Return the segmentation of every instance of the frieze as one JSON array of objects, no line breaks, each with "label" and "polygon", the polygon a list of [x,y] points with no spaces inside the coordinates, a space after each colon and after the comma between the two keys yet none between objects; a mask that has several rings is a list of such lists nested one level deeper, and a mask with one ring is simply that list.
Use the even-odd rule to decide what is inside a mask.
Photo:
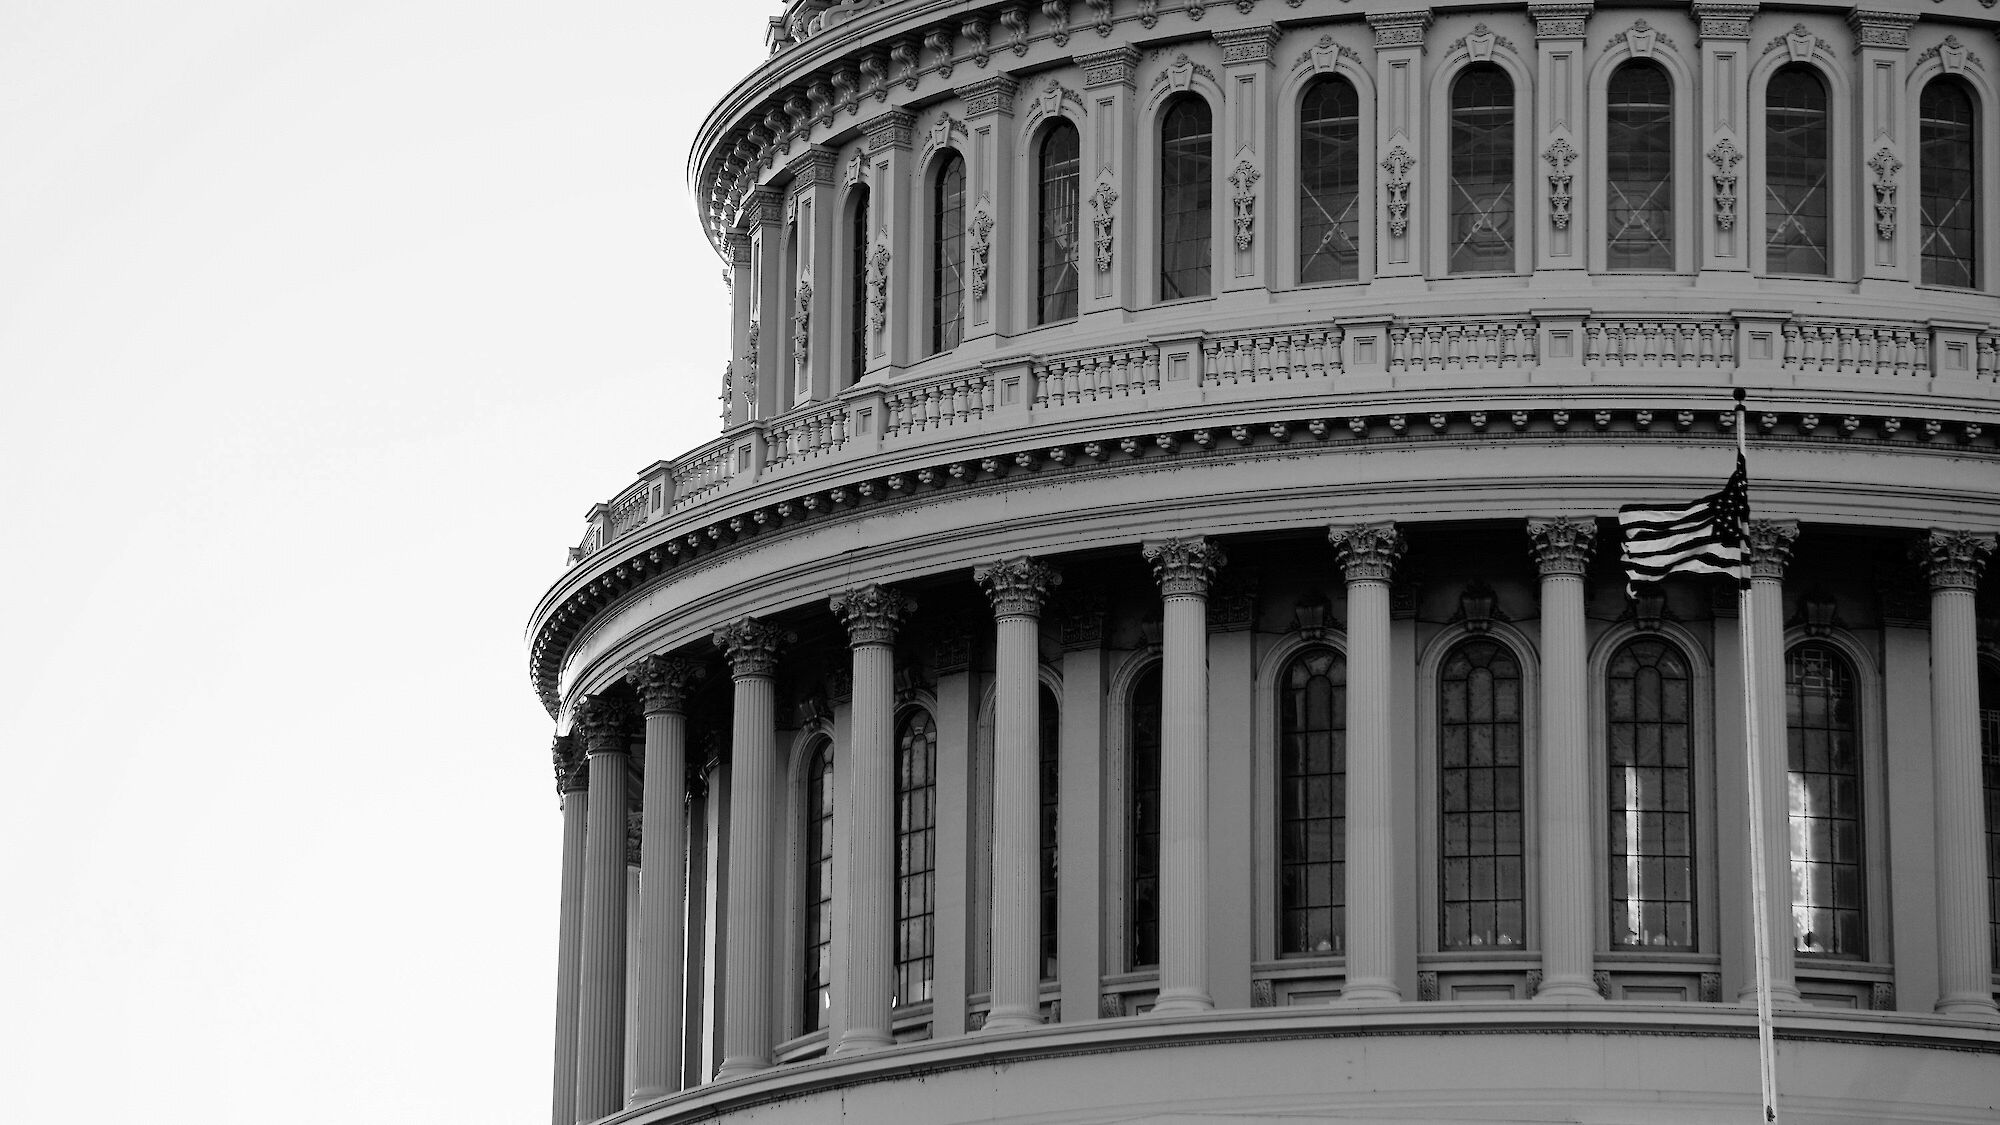
[{"label": "frieze", "polygon": [[1221,61],[1224,66],[1261,62],[1269,64],[1272,60],[1272,49],[1280,37],[1281,31],[1273,24],[1260,27],[1211,32],[1221,49]]},{"label": "frieze", "polygon": [[1348,59],[1358,67],[1366,66],[1359,53],[1343,44],[1338,44],[1331,34],[1325,34],[1298,56],[1291,68],[1294,73],[1310,66],[1316,71],[1324,73],[1334,70],[1341,58]]},{"label": "frieze", "polygon": [[1429,9],[1373,13],[1365,17],[1374,31],[1374,45],[1377,50],[1401,47],[1423,47],[1426,32],[1433,18]]},{"label": "frieze", "polygon": [[1671,37],[1650,26],[1645,19],[1639,19],[1625,31],[1617,33],[1606,42],[1601,53],[1607,53],[1620,46],[1625,46],[1633,57],[1651,58],[1657,46],[1664,46],[1670,49],[1678,49],[1676,41]]},{"label": "frieze", "polygon": [[1131,87],[1135,84],[1135,71],[1141,56],[1136,48],[1126,46],[1077,56],[1075,61],[1082,68],[1084,85],[1088,89],[1119,85]]}]

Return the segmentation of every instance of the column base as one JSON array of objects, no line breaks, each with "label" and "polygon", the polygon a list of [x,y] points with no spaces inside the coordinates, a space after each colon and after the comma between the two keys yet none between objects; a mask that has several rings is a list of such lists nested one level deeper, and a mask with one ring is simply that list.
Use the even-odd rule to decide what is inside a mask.
[{"label": "column base", "polygon": [[1042,1026],[1043,1022],[1038,1008],[1009,1005],[992,1009],[980,1032],[1009,1031]]},{"label": "column base", "polygon": [[1151,1011],[1154,1015],[1197,1014],[1211,1011],[1215,1008],[1212,999],[1204,990],[1177,988],[1161,990]]},{"label": "column base", "polygon": [[1379,980],[1353,980],[1345,985],[1336,1003],[1397,1003],[1401,1001],[1400,989],[1391,981],[1383,979]]},{"label": "column base", "polygon": [[1938,1014],[1990,1020],[2000,1019],[2000,1007],[1988,996],[1971,994],[1946,996],[1940,998],[1934,1009]]},{"label": "column base", "polygon": [[893,1037],[880,1031],[864,1030],[851,1030],[843,1034],[839,1042],[829,1054],[836,1055],[846,1055],[869,1052],[894,1045]]},{"label": "column base", "polygon": [[627,1108],[632,1108],[645,1103],[674,1095],[679,1092],[678,1089],[654,1086],[649,1086],[633,1090],[629,1096],[626,1103]]},{"label": "column base", "polygon": [[725,1059],[716,1072],[716,1081],[724,1081],[739,1077],[744,1077],[769,1069],[771,1064],[767,1061],[755,1059]]},{"label": "column base", "polygon": [[1532,998],[1538,1001],[1601,1003],[1606,999],[1599,991],[1594,980],[1588,977],[1545,977]]},{"label": "column base", "polygon": [[[1808,1007],[1795,985],[1789,986],[1775,986],[1770,990],[1772,1008],[1777,1009],[1800,1009]],[[1754,1008],[1757,1003],[1757,991],[1753,986],[1739,989],[1737,1002]]]}]

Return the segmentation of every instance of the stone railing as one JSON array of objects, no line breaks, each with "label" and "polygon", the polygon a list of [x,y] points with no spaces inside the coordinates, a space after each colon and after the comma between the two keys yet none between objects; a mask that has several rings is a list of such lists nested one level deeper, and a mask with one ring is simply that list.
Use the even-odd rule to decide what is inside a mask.
[{"label": "stone railing", "polygon": [[1624,319],[1592,318],[1585,327],[1585,363],[1609,367],[1722,368],[1734,366],[1736,353],[1736,324],[1732,318],[1672,318]]},{"label": "stone railing", "polygon": [[1389,328],[1389,366],[1391,371],[1498,371],[1535,365],[1537,353],[1537,323],[1520,317],[1478,320],[1456,319],[1427,319]]},{"label": "stone railing", "polygon": [[892,437],[918,433],[932,429],[970,423],[985,416],[994,409],[994,387],[990,374],[981,369],[927,378],[889,388],[884,395],[885,422],[884,435]]},{"label": "stone railing", "polygon": [[669,475],[673,488],[670,510],[676,511],[698,504],[708,496],[727,485],[736,467],[736,443],[728,439],[716,439],[675,460]]},{"label": "stone railing", "polygon": [[849,406],[842,401],[829,404],[815,404],[773,419],[765,428],[764,470],[771,471],[838,453],[851,437]]},{"label": "stone railing", "polygon": [[1929,375],[1930,331],[1924,326],[1825,321],[1801,321],[1784,325],[1783,367],[1799,371],[1871,375]]},{"label": "stone railing", "polygon": [[1148,342],[1132,346],[1103,349],[1052,358],[1033,364],[1034,404],[1038,409],[1114,399],[1143,397],[1161,390],[1160,349]]},{"label": "stone railing", "polygon": [[1213,386],[1305,381],[1337,375],[1342,369],[1343,327],[1331,325],[1276,332],[1232,333],[1203,341],[1203,384]]}]

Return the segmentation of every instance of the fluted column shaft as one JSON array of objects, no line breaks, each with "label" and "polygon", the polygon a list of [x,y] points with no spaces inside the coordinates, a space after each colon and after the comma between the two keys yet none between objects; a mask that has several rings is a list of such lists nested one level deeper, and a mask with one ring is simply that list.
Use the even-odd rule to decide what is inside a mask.
[{"label": "fluted column shaft", "polygon": [[698,665],[657,656],[643,659],[626,676],[640,694],[646,729],[642,800],[641,873],[637,947],[637,981],[633,1001],[634,1050],[628,1104],[660,1097],[680,1089],[684,974],[684,912],[686,900],[686,727],[685,704],[687,691],[702,673]]},{"label": "fluted column shaft", "polygon": [[897,628],[915,604],[890,588],[871,584],[834,596],[830,606],[848,627],[852,658],[851,744],[836,779],[836,814],[847,817],[836,844],[842,848],[847,902],[845,956],[839,970],[843,975],[847,1022],[835,1051],[845,1053],[875,1049],[892,1043],[891,1009],[895,940],[893,837],[895,784],[894,707],[894,641]]},{"label": "fluted column shaft", "polygon": [[555,766],[562,811],[562,837],[554,1078],[551,1125],[571,1125],[575,1118],[578,1032],[578,996],[581,965],[584,872],[587,828],[588,768],[577,736],[558,736],[555,747]]},{"label": "fluted column shaft", "polygon": [[1935,1007],[1939,1013],[1992,1017],[1999,1013],[1992,998],[1984,795],[1979,732],[1975,595],[1979,574],[1994,547],[1994,536],[1934,528],[1920,547],[1931,586],[1931,657],[1937,869],[1939,996]]},{"label": "fluted column shaft", "polygon": [[1405,543],[1393,523],[1330,528],[1346,580],[1348,628],[1346,981],[1340,998],[1356,1002],[1393,1002],[1402,995],[1394,979],[1397,942],[1395,919],[1391,719],[1392,661],[1390,627],[1390,580]]},{"label": "fluted column shaft", "polygon": [[1193,538],[1146,543],[1143,554],[1152,564],[1164,598],[1161,750],[1159,926],[1160,974],[1155,1013],[1200,1012],[1214,1007],[1208,984],[1207,927],[1207,593],[1215,572],[1226,561],[1219,547],[1204,538]]},{"label": "fluted column shaft", "polygon": [[[1750,765],[1757,773],[1761,806],[1752,809],[1762,822],[1765,843],[1763,871],[1769,901],[1766,928],[1770,995],[1774,1004],[1796,1004],[1800,999],[1795,977],[1795,936],[1790,904],[1793,900],[1790,854],[1789,781],[1783,605],[1783,575],[1799,530],[1795,521],[1751,521],[1749,542],[1752,578],[1748,614],[1740,623],[1751,652],[1750,664],[1758,707],[1746,719],[1746,731],[1754,721],[1757,758]],[[1754,999],[1754,980],[1740,998]]]},{"label": "fluted column shaft", "polygon": [[768,1068],[773,1044],[773,849],[778,827],[775,811],[778,775],[774,678],[778,648],[791,638],[770,626],[748,619],[717,630],[714,638],[730,663],[733,693],[725,933],[723,1059],[716,1076],[723,1080]]},{"label": "fluted column shaft", "polygon": [[1588,742],[1586,648],[1583,581],[1594,542],[1595,524],[1591,519],[1530,519],[1527,529],[1534,542],[1540,574],[1542,673],[1540,697],[1541,758],[1539,811],[1542,978],[1536,997],[1564,1001],[1601,1001],[1593,979],[1594,957],[1592,831]]},{"label": "fluted column shaft", "polygon": [[1040,790],[1038,646],[1040,613],[1048,590],[1061,580],[1051,568],[1025,557],[975,569],[974,576],[991,598],[996,616],[996,727],[993,783],[992,912],[992,1004],[985,1027],[989,1032],[1040,1024]]},{"label": "fluted column shaft", "polygon": [[584,727],[589,763],[589,800],[584,857],[575,1121],[594,1121],[622,1108],[626,985],[627,887],[626,874],[628,748],[624,727],[625,715],[599,697],[589,697],[579,709],[578,720]]}]

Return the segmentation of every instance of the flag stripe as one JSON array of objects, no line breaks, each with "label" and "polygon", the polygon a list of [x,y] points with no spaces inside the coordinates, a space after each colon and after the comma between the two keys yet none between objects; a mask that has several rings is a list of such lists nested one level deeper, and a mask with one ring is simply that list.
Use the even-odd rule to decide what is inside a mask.
[{"label": "flag stripe", "polygon": [[1623,537],[1621,559],[1630,583],[1653,582],[1675,573],[1721,574],[1739,576],[1747,558],[1742,545],[1749,517],[1746,466],[1740,453],[1735,469],[1721,490],[1688,505],[1671,507],[1640,504],[1622,505],[1618,517]]}]

